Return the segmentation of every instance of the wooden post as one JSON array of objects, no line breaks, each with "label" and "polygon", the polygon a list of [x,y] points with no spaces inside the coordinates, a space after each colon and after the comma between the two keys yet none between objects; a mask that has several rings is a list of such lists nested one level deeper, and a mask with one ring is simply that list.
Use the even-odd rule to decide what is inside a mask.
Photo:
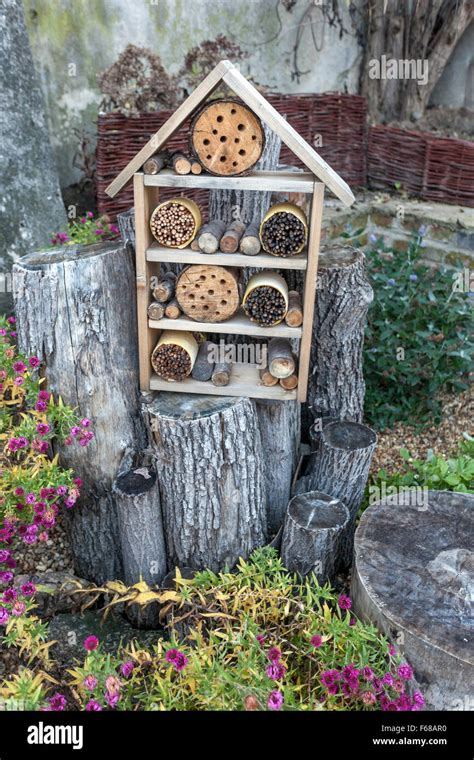
[{"label": "wooden post", "polygon": [[116,501],[112,488],[125,448],[142,449],[148,445],[148,432],[139,415],[138,371],[135,293],[133,288],[134,268],[130,251],[114,242],[84,246],[73,245],[23,257],[14,267],[16,281],[15,304],[20,349],[28,355],[36,355],[44,362],[48,388],[93,422],[94,438],[88,447],[62,446],[57,449],[63,466],[72,468],[84,483],[79,503],[67,513],[75,570],[78,575],[98,583],[123,576]]},{"label": "wooden post", "polygon": [[284,566],[291,572],[295,572],[304,577],[314,572],[321,585],[332,580],[337,569],[337,561],[339,556],[341,536],[349,521],[349,512],[341,501],[325,493],[313,491],[295,496],[289,503],[281,539],[281,556]]},{"label": "wooden post", "polygon": [[148,329],[148,319],[147,312],[151,297],[150,286],[151,273],[149,264],[146,259],[146,251],[153,241],[153,237],[149,226],[149,222],[154,205],[158,202],[158,189],[153,200],[150,192],[145,192],[144,177],[143,173],[135,173],[134,178],[135,220],[135,250],[137,297],[137,315],[140,377],[140,389],[147,392],[150,386],[151,370],[151,364],[150,359],[156,337]]},{"label": "wooden post", "polygon": [[168,555],[169,566],[187,566],[196,569],[210,568],[216,572],[226,566],[233,567],[241,556],[248,557],[252,550],[264,543],[266,534],[264,464],[255,403],[247,398],[200,396],[162,392],[147,407],[147,413],[153,433]]},{"label": "wooden post", "polygon": [[312,460],[314,469],[310,474],[310,488],[321,490],[342,501],[349,509],[350,519],[342,537],[341,554],[341,564],[348,569],[352,561],[353,545],[355,526],[358,511],[363,498],[372,458],[376,445],[377,437],[374,431],[365,425],[349,421],[341,421],[327,425],[322,432],[318,451]]},{"label": "wooden post", "polygon": [[269,535],[275,535],[282,525],[285,512],[290,498],[292,477],[297,465],[300,439],[300,415],[299,404],[295,401],[283,401],[257,400],[256,404],[263,454],[263,461],[266,489],[267,520]]}]

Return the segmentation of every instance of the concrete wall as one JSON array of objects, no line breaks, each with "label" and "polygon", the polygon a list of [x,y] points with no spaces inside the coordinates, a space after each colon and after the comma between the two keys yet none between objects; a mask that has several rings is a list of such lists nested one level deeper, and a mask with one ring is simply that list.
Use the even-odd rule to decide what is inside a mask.
[{"label": "concrete wall", "polygon": [[[165,66],[172,74],[178,71],[188,49],[206,39],[213,39],[219,34],[225,34],[251,54],[241,65],[243,73],[252,73],[258,81],[280,92],[318,92],[338,89],[357,92],[361,52],[353,35],[345,35],[341,40],[337,30],[324,23],[321,9],[316,6],[312,11],[313,31],[320,50],[316,51],[309,25],[304,29],[298,62],[301,71],[308,71],[299,83],[291,80],[292,53],[296,37],[297,23],[311,0],[298,0],[291,13],[278,3],[281,26],[276,12],[276,0],[24,0],[25,14],[34,57],[43,87],[51,133],[62,187],[79,179],[79,172],[71,166],[77,142],[73,129],[83,125],[94,131],[94,121],[101,98],[96,83],[96,73],[114,62],[127,43],[149,47],[160,55]],[[346,18],[346,28],[350,29],[350,19]]]}]

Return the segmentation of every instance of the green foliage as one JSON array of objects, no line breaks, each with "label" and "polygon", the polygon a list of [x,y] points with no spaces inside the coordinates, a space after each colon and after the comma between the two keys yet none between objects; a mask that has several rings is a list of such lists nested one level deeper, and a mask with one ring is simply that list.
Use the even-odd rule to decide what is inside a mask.
[{"label": "green foliage", "polygon": [[60,231],[55,233],[51,239],[51,246],[80,244],[87,245],[92,244],[106,240],[114,239],[118,234],[119,230],[117,226],[109,223],[107,217],[101,216],[95,219],[93,213],[89,211],[78,220],[74,220],[70,222],[66,231]]},{"label": "green foliage", "polygon": [[366,254],[368,270],[374,290],[374,303],[369,311],[364,353],[364,370],[366,385],[365,414],[368,423],[382,430],[395,422],[424,423],[438,417],[440,413],[439,395],[441,391],[461,391],[467,388],[468,374],[474,370],[474,352],[472,307],[473,303],[468,294],[452,289],[456,273],[443,267],[434,271],[420,263],[420,235],[410,244],[406,254],[386,249],[380,239]]},{"label": "green foliage", "polygon": [[360,511],[364,511],[367,506],[385,495],[391,495],[399,492],[403,489],[424,488],[434,490],[456,491],[466,493],[474,493],[474,439],[468,436],[460,442],[457,454],[453,457],[437,456],[431,451],[425,460],[412,458],[407,449],[400,449],[400,453],[406,464],[406,469],[389,474],[386,469],[381,469],[369,480],[363,505]]},{"label": "green foliage", "polygon": [[102,652],[101,645],[87,654],[84,662],[68,672],[73,679],[69,686],[83,708],[93,710],[113,708],[124,710],[314,710],[388,709],[387,704],[412,704],[404,691],[410,675],[399,671],[400,658],[374,627],[356,620],[348,609],[350,602],[347,597],[338,597],[329,586],[319,587],[314,576],[302,582],[285,570],[274,549],[256,550],[248,562],[241,560],[235,572],[213,573],[209,571],[198,573],[193,580],[184,580],[177,573],[177,591],[164,591],[161,596],[161,617],[168,622],[169,640],[161,639],[149,650],[130,646],[114,656]]}]

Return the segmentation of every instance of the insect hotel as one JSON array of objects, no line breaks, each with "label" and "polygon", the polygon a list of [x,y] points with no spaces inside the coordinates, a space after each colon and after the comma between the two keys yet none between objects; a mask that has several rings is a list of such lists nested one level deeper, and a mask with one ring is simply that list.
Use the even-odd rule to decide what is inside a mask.
[{"label": "insect hotel", "polygon": [[[134,188],[136,268],[140,383],[141,391],[166,391],[284,400],[306,400],[325,184],[347,206],[355,200],[350,188],[229,61],[221,61],[106,189],[113,198],[133,176]],[[305,165],[306,171],[267,171],[255,168],[264,151],[269,130],[276,134]],[[242,338],[267,345],[266,364],[227,361],[216,352],[217,343],[238,341]],[[189,154],[166,152],[166,142],[190,117]],[[231,203],[225,214],[205,219],[199,204],[189,196],[204,189],[220,201],[209,204],[209,209]],[[234,210],[234,198],[252,198],[253,218],[243,218],[238,204]],[[232,97],[209,99],[211,93],[226,86],[233,93]],[[296,272],[301,276],[292,279],[300,287],[289,287],[288,278]],[[160,198],[160,189],[167,189],[166,199]],[[273,203],[270,195],[277,194],[279,202]]]}]

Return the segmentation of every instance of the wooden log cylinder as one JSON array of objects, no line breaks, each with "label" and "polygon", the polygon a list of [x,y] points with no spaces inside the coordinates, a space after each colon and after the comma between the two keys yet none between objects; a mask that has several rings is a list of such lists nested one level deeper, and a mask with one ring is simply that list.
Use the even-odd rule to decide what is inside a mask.
[{"label": "wooden log cylinder", "polygon": [[207,171],[213,174],[227,176],[242,174],[254,166],[260,158],[264,145],[265,135],[260,121],[253,111],[240,101],[229,99],[219,99],[205,103],[194,118],[191,126],[190,145],[193,154]]},{"label": "wooden log cylinder", "polygon": [[199,231],[197,237],[199,247],[202,252],[210,254],[214,253],[219,250],[220,241],[226,229],[226,223],[223,221],[217,220],[213,220],[202,226]]},{"label": "wooden log cylinder", "polygon": [[199,348],[198,354],[192,370],[192,375],[193,379],[201,381],[207,381],[211,379],[214,370],[215,362],[211,357],[211,352],[214,345],[212,342],[206,340],[202,342]]},{"label": "wooden log cylinder", "polygon": [[165,311],[165,316],[170,319],[178,319],[182,314],[182,312],[177,299],[173,298],[166,304]]},{"label": "wooden log cylinder", "polygon": [[14,267],[16,287],[14,294],[19,347],[28,356],[36,355],[44,362],[48,389],[92,420],[94,438],[88,447],[58,446],[62,466],[71,467],[83,481],[80,501],[64,515],[68,521],[75,572],[82,577],[98,583],[123,577],[120,536],[116,502],[112,487],[126,447],[140,449],[147,446],[148,433],[140,417],[135,297],[132,288],[123,286],[134,281],[134,267],[131,252],[115,242],[83,246],[72,245],[23,257]]},{"label": "wooden log cylinder", "polygon": [[295,370],[295,360],[290,341],[284,338],[272,338],[268,344],[268,368],[271,374],[279,379],[287,378],[294,374]]},{"label": "wooden log cylinder", "polygon": [[164,151],[150,157],[143,165],[143,172],[148,175],[156,175],[161,171],[168,165],[169,161],[169,152]]},{"label": "wooden log cylinder", "polygon": [[295,401],[278,401],[259,399],[256,403],[262,445],[267,501],[267,521],[269,537],[277,533],[283,523],[284,516],[291,494],[291,484],[298,460],[300,437],[300,413],[299,404]]},{"label": "wooden log cylinder", "polygon": [[230,362],[217,362],[214,367],[211,377],[212,383],[216,386],[225,386],[229,384],[231,374],[232,366]]},{"label": "wooden log cylinder", "polygon": [[280,551],[283,564],[291,572],[297,572],[302,578],[314,572],[320,585],[332,580],[337,569],[337,559],[340,553],[340,545],[341,537],[349,522],[348,509],[341,501],[323,492],[314,491],[297,495],[290,501],[284,523]]},{"label": "wooden log cylinder", "polygon": [[159,465],[157,469],[164,520],[169,567],[186,566],[196,569],[210,568],[219,572],[226,564],[232,568],[241,556],[245,558],[265,541],[266,529],[264,466],[261,441],[255,404],[251,399],[167,393],[163,391],[146,407],[155,443],[155,451]]},{"label": "wooden log cylinder", "polygon": [[299,292],[295,290],[290,290],[288,294],[288,309],[285,318],[286,324],[292,327],[298,327],[302,325],[303,321],[303,312],[301,296]]},{"label": "wooden log cylinder", "polygon": [[155,300],[161,303],[165,303],[171,299],[174,295],[175,289],[176,276],[173,272],[168,272],[158,282],[153,291],[153,296]]},{"label": "wooden log cylinder", "polygon": [[176,152],[172,154],[170,160],[170,164],[175,172],[176,173],[182,175],[188,175],[191,171],[191,161],[189,157],[184,154],[180,152]]},{"label": "wooden log cylinder", "polygon": [[317,418],[331,416],[360,422],[363,417],[365,386],[363,375],[363,343],[367,312],[373,297],[373,292],[366,273],[363,253],[349,246],[336,246],[322,250],[319,257],[318,278],[318,294],[315,304],[307,401],[312,417]]},{"label": "wooden log cylinder", "polygon": [[247,226],[240,240],[239,248],[240,252],[249,255],[256,255],[260,253],[261,249],[261,245],[259,235],[259,230],[260,222],[254,221]]},{"label": "wooden log cylinder", "polygon": [[148,305],[147,314],[149,319],[158,321],[164,317],[165,313],[165,304],[157,302],[153,302]]},{"label": "wooden log cylinder", "polygon": [[220,250],[227,253],[233,253],[237,251],[241,237],[245,231],[245,224],[239,221],[235,221],[228,225],[220,241]]},{"label": "wooden log cylinder", "polygon": [[225,267],[199,264],[190,266],[184,269],[178,279],[176,286],[176,297],[180,307],[185,314],[196,321],[205,322],[221,322],[229,319],[238,311],[240,303],[240,297],[238,277],[236,271]]},{"label": "wooden log cylinder", "polygon": [[363,424],[345,420],[328,424],[322,432],[318,451],[312,459],[313,470],[310,475],[311,488],[321,490],[342,501],[348,508],[350,519],[342,537],[340,562],[343,568],[349,568],[352,561],[355,526],[358,511],[363,498],[372,458],[376,445],[377,437],[374,431]]}]

